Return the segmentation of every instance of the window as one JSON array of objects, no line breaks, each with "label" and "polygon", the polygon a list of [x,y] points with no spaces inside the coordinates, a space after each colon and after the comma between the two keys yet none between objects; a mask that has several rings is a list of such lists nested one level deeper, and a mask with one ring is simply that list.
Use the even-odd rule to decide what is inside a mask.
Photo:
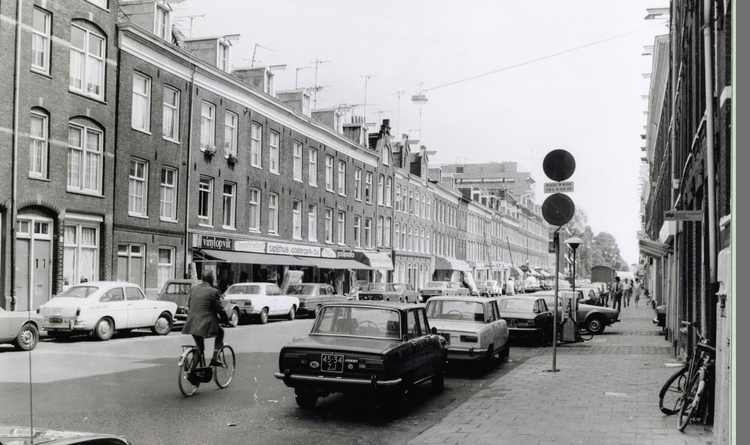
[{"label": "window", "polygon": [[400,184],[397,184],[396,187],[395,207],[396,211],[400,211],[401,209],[401,188]]},{"label": "window", "polygon": [[42,178],[47,177],[48,138],[48,119],[46,115],[38,112],[32,112],[30,123],[30,163],[29,176],[33,177]]},{"label": "window", "polygon": [[227,111],[225,114],[225,134],[224,143],[225,155],[229,156],[230,155],[237,156],[237,147],[238,143],[237,141],[238,133],[237,128],[238,122],[238,118],[237,114]]},{"label": "window", "polygon": [[432,205],[432,201],[430,196],[427,197],[426,212],[426,217],[428,220],[431,219]]},{"label": "window", "polygon": [[222,224],[224,229],[235,229],[236,203],[236,184],[232,183],[224,183],[223,190],[223,217]]},{"label": "window", "polygon": [[215,106],[207,102],[202,102],[201,113],[201,150],[213,150],[215,147]]},{"label": "window", "polygon": [[384,218],[383,216],[379,216],[377,220],[376,235],[376,246],[380,247],[381,246],[383,245],[383,236]]},{"label": "window", "polygon": [[308,161],[309,163],[308,171],[309,181],[309,185],[317,187],[317,150],[309,149],[308,155],[309,159]]},{"label": "window", "polygon": [[278,235],[278,219],[279,215],[278,212],[279,196],[273,193],[269,195],[269,218],[268,233],[271,234]]},{"label": "window", "polygon": [[199,190],[198,213],[199,224],[211,226],[212,224],[213,198],[213,186],[214,182],[213,178],[201,176],[199,182]]},{"label": "window", "polygon": [[401,250],[405,250],[404,251],[408,250],[407,237],[407,227],[405,223],[402,227],[401,238],[400,244],[401,246]]},{"label": "window", "polygon": [[150,105],[151,83],[151,79],[140,74],[134,73],[133,78],[132,116],[131,122],[132,128],[138,130],[146,132],[150,132]]},{"label": "window", "polygon": [[177,220],[176,214],[177,210],[177,170],[170,168],[161,168],[160,191],[160,219],[164,220],[173,221]]},{"label": "window", "polygon": [[229,45],[219,42],[218,44],[217,61],[217,67],[222,70],[226,72],[230,72],[229,49]]},{"label": "window", "polygon": [[354,241],[355,247],[361,247],[361,216],[354,216],[354,224],[353,231]]},{"label": "window", "polygon": [[424,228],[420,228],[419,242],[419,246],[418,251],[422,253],[426,252],[425,251],[425,232]]},{"label": "window", "polygon": [[147,193],[148,183],[147,179],[148,169],[148,163],[140,160],[131,160],[129,170],[129,198],[128,213],[132,216],[147,216]]},{"label": "window", "polygon": [[400,225],[399,223],[395,223],[394,234],[394,248],[396,249],[400,249]]},{"label": "window", "polygon": [[431,254],[431,241],[430,236],[431,238],[431,234],[430,230],[427,230],[426,233],[426,239],[425,248],[427,254]]},{"label": "window", "polygon": [[391,207],[392,203],[392,180],[391,176],[386,178],[385,199],[385,204],[387,207]]},{"label": "window", "polygon": [[100,7],[106,9],[107,7],[107,0],[87,0],[87,1]]},{"label": "window", "polygon": [[101,194],[102,146],[102,133],[93,128],[71,124],[69,128],[68,157],[68,190]]},{"label": "window", "polygon": [[312,204],[308,206],[308,241],[317,241],[317,205]]},{"label": "window", "polygon": [[63,285],[68,286],[78,284],[85,282],[97,281],[99,260],[98,256],[99,248],[99,240],[98,227],[66,223],[64,227],[64,244],[63,277]]},{"label": "window", "polygon": [[333,233],[332,222],[333,210],[327,208],[325,211],[325,243],[333,243]]},{"label": "window", "polygon": [[174,278],[175,274],[174,256],[175,248],[167,247],[159,247],[158,252],[159,258],[157,268],[157,277],[158,281],[157,285],[159,290],[163,289],[167,281]]},{"label": "window", "polygon": [[364,192],[365,194],[365,201],[370,204],[372,204],[372,189],[373,175],[370,171],[366,173],[365,188]]},{"label": "window", "polygon": [[385,218],[384,235],[384,246],[387,247],[391,247],[391,221],[392,221],[390,217]]},{"label": "window", "polygon": [[346,196],[346,165],[345,161],[339,161],[338,176],[338,191],[339,195]]},{"label": "window", "polygon": [[362,170],[358,168],[357,167],[355,171],[354,194],[355,200],[360,201],[362,200]]},{"label": "window", "polygon": [[50,51],[51,17],[49,13],[40,9],[35,7],[32,14],[32,55],[31,66],[33,70],[39,71],[45,73],[49,73],[50,69]]},{"label": "window", "polygon": [[302,144],[294,140],[293,145],[293,179],[300,182],[302,181]]},{"label": "window", "polygon": [[98,99],[103,100],[104,96],[105,54],[105,38],[76,25],[72,25],[71,30],[70,77],[70,90]]},{"label": "window", "polygon": [[[129,282],[144,287],[145,263],[145,246],[136,244],[118,244],[118,251],[117,276],[117,281]],[[131,289],[136,290],[133,288],[126,288],[126,292]]]},{"label": "window", "polygon": [[262,168],[261,157],[262,128],[259,124],[253,123],[251,127],[251,165],[255,167]]},{"label": "window", "polygon": [[372,222],[371,218],[366,218],[365,221],[364,238],[365,236],[365,247],[369,249],[370,248],[372,248]]},{"label": "window", "polygon": [[179,114],[180,106],[179,102],[180,98],[180,91],[170,87],[165,87],[164,93],[163,110],[163,137],[172,141],[178,141],[179,137]]},{"label": "window", "polygon": [[301,230],[301,222],[302,224],[301,217],[302,205],[301,201],[293,201],[293,207],[292,205],[293,215],[293,238],[298,239],[302,239]]},{"label": "window", "polygon": [[338,212],[337,231],[337,242],[341,245],[345,244],[345,212]]},{"label": "window", "polygon": [[409,226],[408,229],[407,241],[405,250],[412,251],[413,251],[413,230],[411,226]]},{"label": "window", "polygon": [[426,218],[426,198],[425,194],[421,194],[421,200],[420,215],[422,218]]},{"label": "window", "polygon": [[[155,34],[159,37],[164,40],[171,41],[170,29],[169,24],[169,12],[164,8],[157,4],[156,6],[155,23]],[[158,288],[161,289],[161,286]]]},{"label": "window", "polygon": [[379,205],[383,205],[384,203],[384,175],[380,174],[378,178],[377,200]]},{"label": "window", "polygon": [[333,172],[334,158],[331,156],[326,156],[325,173],[325,186],[327,191],[333,191],[334,189],[333,180],[334,182]]},{"label": "window", "polygon": [[261,194],[259,189],[253,189],[255,188],[249,190],[249,230],[255,232],[260,232],[260,216]]},{"label": "window", "polygon": [[279,144],[280,138],[279,133],[272,131],[269,134],[269,171],[278,174],[279,172]]},{"label": "window", "polygon": [[408,194],[408,198],[409,202],[408,203],[408,212],[412,214],[414,214],[415,210],[414,201],[414,197],[413,195],[414,193],[412,189],[409,189]]}]

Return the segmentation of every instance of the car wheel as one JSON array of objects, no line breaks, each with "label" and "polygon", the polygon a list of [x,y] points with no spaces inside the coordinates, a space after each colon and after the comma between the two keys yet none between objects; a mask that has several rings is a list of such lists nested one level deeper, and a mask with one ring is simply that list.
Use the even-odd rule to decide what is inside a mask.
[{"label": "car wheel", "polygon": [[266,324],[268,321],[268,310],[267,308],[263,308],[259,316],[259,323],[262,324]]},{"label": "car wheel", "polygon": [[21,329],[17,335],[13,342],[13,346],[18,350],[29,351],[34,349],[38,343],[39,335],[37,328],[34,325],[27,323]]},{"label": "car wheel", "polygon": [[495,352],[494,351],[494,345],[490,345],[487,351],[486,356],[479,360],[479,371],[483,374],[488,374],[491,372],[494,363],[493,360]]},{"label": "car wheel", "polygon": [[155,323],[151,328],[152,332],[157,335],[167,335],[171,330],[173,325],[172,320],[170,316],[166,314],[160,314]]},{"label": "car wheel", "polygon": [[301,389],[295,388],[295,400],[297,404],[300,408],[306,409],[310,409],[314,408],[317,404],[318,396],[314,393],[307,391]]},{"label": "car wheel", "polygon": [[403,303],[404,301],[403,297],[400,297],[399,300],[400,303]]},{"label": "car wheel", "polygon": [[320,304],[316,306],[314,310],[314,315],[317,319],[317,317],[322,309],[322,304],[321,306]]},{"label": "car wheel", "polygon": [[101,341],[105,341],[109,340],[112,336],[114,332],[114,328],[112,320],[108,318],[101,318],[96,324],[93,331],[95,338]]},{"label": "car wheel", "polygon": [[289,320],[293,320],[295,319],[296,311],[296,307],[294,306],[292,306],[287,316],[287,317]]},{"label": "car wheel", "polygon": [[432,377],[431,382],[431,389],[435,394],[439,394],[443,393],[444,389],[445,371],[445,364],[443,364],[436,375]]},{"label": "car wheel", "polygon": [[232,327],[235,327],[239,325],[240,318],[240,314],[238,310],[236,309],[237,308],[233,309],[228,321],[228,325]]},{"label": "car wheel", "polygon": [[593,315],[586,320],[586,329],[592,334],[600,334],[604,331],[605,327],[604,319],[598,315]]},{"label": "car wheel", "polygon": [[509,359],[510,349],[510,345],[506,345],[506,348],[502,351],[500,353],[499,357],[501,362],[507,362]]}]

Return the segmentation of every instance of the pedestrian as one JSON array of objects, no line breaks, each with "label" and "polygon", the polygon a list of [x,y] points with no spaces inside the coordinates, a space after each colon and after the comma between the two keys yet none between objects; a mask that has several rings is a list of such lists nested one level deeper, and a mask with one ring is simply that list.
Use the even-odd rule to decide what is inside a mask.
[{"label": "pedestrian", "polygon": [[620,281],[620,276],[615,277],[615,284],[613,288],[612,287],[613,304],[612,308],[617,310],[619,313],[621,310],[623,291],[623,287]]},{"label": "pedestrian", "polygon": [[217,356],[219,350],[223,345],[224,331],[219,323],[228,323],[226,312],[224,311],[219,290],[214,287],[214,271],[209,269],[203,271],[202,282],[192,287],[188,293],[188,304],[189,310],[187,318],[182,330],[182,334],[192,335],[197,346],[203,356],[205,349],[205,338],[215,337],[213,356],[210,366],[220,365]]},{"label": "pedestrian", "polygon": [[623,289],[624,305],[625,307],[629,307],[632,293],[632,282],[630,279],[626,278],[624,280]]},{"label": "pedestrian", "polygon": [[509,277],[506,283],[506,295],[515,295],[515,284],[513,278],[514,277]]},{"label": "pedestrian", "polygon": [[638,307],[638,303],[640,299],[641,293],[641,286],[640,282],[638,278],[635,278],[634,285],[633,283],[632,291],[635,303],[635,307],[637,308]]}]

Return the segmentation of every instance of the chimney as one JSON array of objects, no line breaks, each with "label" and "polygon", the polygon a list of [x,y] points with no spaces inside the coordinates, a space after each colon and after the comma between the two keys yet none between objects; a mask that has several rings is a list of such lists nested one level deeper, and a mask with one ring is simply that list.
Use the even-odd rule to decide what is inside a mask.
[{"label": "chimney", "polygon": [[340,134],[344,134],[343,123],[343,113],[338,106],[333,108],[314,110],[311,114],[314,119],[316,119],[333,130]]},{"label": "chimney", "polygon": [[240,79],[245,83],[252,86],[261,91],[272,96],[275,96],[274,85],[274,75],[272,71],[265,67],[255,67],[251,68],[236,69],[231,73]]},{"label": "chimney", "polygon": [[183,39],[186,45],[196,57],[205,62],[214,66],[227,73],[231,72],[231,50],[232,42],[238,40],[240,36],[236,34],[217,37],[191,38]]},{"label": "chimney", "polygon": [[352,122],[347,124],[343,124],[343,130],[346,137],[360,145],[366,146],[368,141],[368,134],[367,129],[365,125],[364,118],[360,116],[352,116]]},{"label": "chimney", "polygon": [[275,94],[277,98],[287,105],[292,107],[295,111],[308,117],[312,117],[310,104],[311,102],[311,97],[308,91],[304,89],[299,89],[297,90],[292,90],[280,91]]}]

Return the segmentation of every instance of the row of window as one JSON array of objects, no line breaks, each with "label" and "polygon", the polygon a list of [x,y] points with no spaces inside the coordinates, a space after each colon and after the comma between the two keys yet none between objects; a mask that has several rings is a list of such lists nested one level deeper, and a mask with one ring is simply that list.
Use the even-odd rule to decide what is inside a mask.
[{"label": "row of window", "polygon": [[395,198],[396,204],[395,209],[398,211],[411,214],[421,218],[431,219],[432,211],[432,198],[424,193],[421,193],[405,186],[403,188],[403,197],[402,194],[402,188],[400,184],[396,184],[396,189]]},{"label": "row of window", "polygon": [[[117,259],[117,281],[124,281],[136,284],[145,289],[145,270],[147,254],[145,245],[139,244],[122,243],[118,244]],[[156,248],[158,252],[157,273],[157,290],[160,291],[169,279],[175,278],[175,247],[160,246]]]},{"label": "row of window", "polygon": [[431,273],[429,265],[425,264],[400,262],[396,261],[394,269],[394,282],[410,284],[417,290],[424,287],[425,283],[431,280]]},{"label": "row of window", "polygon": [[[148,217],[149,162],[141,159],[131,159],[129,166],[128,214],[131,216],[144,217]],[[159,181],[160,192],[159,211],[159,218],[164,221],[177,222],[177,214],[178,170],[171,167],[162,167],[160,170]]]}]

